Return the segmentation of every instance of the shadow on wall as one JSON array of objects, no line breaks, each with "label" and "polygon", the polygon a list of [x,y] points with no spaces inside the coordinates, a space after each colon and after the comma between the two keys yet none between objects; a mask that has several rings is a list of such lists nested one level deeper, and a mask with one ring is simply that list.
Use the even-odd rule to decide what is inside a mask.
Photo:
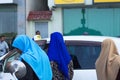
[{"label": "shadow on wall", "polygon": [[81,27],[70,31],[69,33],[63,35],[97,35],[102,36],[102,33],[99,31],[92,29],[90,29],[85,27]]}]

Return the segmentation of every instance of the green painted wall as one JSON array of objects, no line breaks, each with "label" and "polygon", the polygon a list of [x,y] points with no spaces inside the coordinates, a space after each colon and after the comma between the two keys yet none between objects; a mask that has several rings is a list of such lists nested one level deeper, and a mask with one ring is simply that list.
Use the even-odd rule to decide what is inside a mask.
[{"label": "green painted wall", "polygon": [[82,9],[78,8],[73,8],[71,9],[63,9],[63,31],[64,35],[80,35],[84,33],[84,32],[88,32],[89,35],[97,35],[112,36],[120,36],[120,8],[87,8],[86,7],[84,16],[85,18],[85,22],[84,26],[81,22],[81,20],[82,18],[84,22],[83,16]]}]

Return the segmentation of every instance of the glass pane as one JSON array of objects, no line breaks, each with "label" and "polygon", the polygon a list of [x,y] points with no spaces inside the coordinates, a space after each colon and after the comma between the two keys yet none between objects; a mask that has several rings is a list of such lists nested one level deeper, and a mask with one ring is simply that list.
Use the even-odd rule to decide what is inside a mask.
[{"label": "glass pane", "polygon": [[41,34],[42,39],[43,38],[47,38],[48,36],[48,22],[35,22],[35,31],[39,30]]},{"label": "glass pane", "polygon": [[101,46],[100,45],[98,46],[82,45],[69,45],[68,47],[67,45],[68,51],[69,51],[71,56],[73,60],[74,65],[74,69],[95,69],[95,64],[96,60],[98,57],[100,52]]},{"label": "glass pane", "polygon": [[13,32],[17,33],[17,6],[15,5],[0,5],[1,9],[0,7],[0,34],[3,33],[9,33]]},{"label": "glass pane", "polygon": [[120,36],[120,26],[119,28],[120,22],[120,8],[84,8],[86,9],[78,8],[64,8],[63,11],[63,34],[66,35],[81,35],[85,33],[86,32],[90,35],[97,35],[112,36]]}]

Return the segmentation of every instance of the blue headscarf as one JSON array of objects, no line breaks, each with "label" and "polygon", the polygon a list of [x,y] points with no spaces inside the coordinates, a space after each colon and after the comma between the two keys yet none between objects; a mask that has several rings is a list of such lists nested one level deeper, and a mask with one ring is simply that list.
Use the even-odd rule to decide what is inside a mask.
[{"label": "blue headscarf", "polygon": [[52,72],[48,56],[47,55],[34,41],[27,36],[25,35],[21,35],[17,36],[13,42],[12,46],[21,50],[22,52],[21,58],[25,61],[31,66],[33,70],[36,74],[39,79],[42,80],[52,80]]},{"label": "blue headscarf", "polygon": [[48,50],[48,56],[50,61],[55,61],[58,65],[58,69],[63,73],[65,77],[69,79],[68,74],[68,65],[70,62],[71,58],[69,53],[68,52],[65,44],[64,41],[62,34],[58,32],[55,32],[51,34],[51,38]]}]

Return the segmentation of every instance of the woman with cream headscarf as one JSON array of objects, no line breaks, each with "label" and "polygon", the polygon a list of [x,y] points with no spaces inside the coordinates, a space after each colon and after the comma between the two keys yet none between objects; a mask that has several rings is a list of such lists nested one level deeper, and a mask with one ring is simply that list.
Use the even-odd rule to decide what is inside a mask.
[{"label": "woman with cream headscarf", "polygon": [[116,78],[118,77],[117,76],[120,68],[120,57],[117,50],[116,46],[113,40],[109,39],[105,39],[102,43],[102,47],[100,48],[102,48],[100,54],[100,55],[97,60],[96,63],[96,69],[98,80],[120,80]]}]

